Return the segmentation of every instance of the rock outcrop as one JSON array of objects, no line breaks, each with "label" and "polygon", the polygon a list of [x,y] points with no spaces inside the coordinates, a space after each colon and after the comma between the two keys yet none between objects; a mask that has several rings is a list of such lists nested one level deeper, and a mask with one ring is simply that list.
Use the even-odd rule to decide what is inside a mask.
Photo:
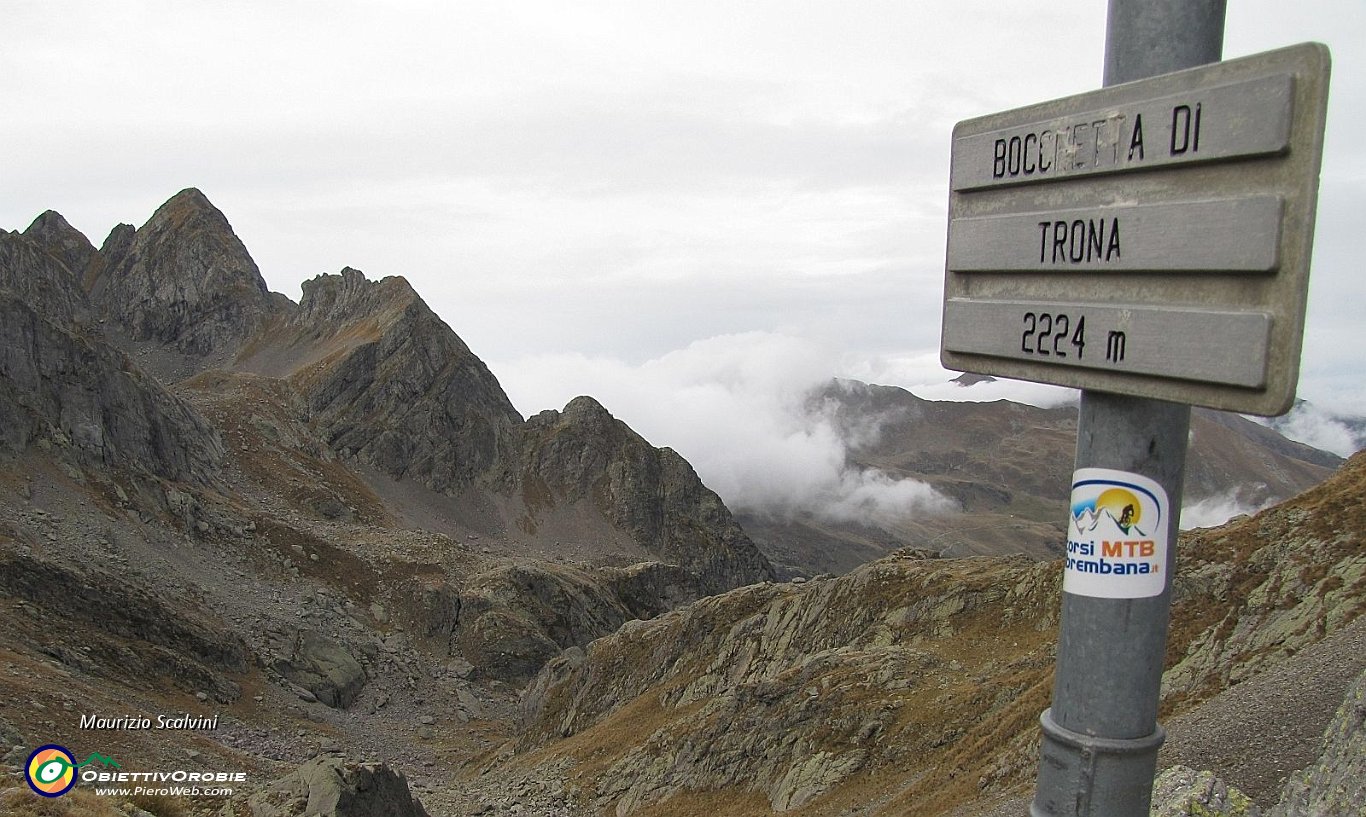
[{"label": "rock outcrop", "polygon": [[[959,784],[947,777],[950,738],[976,729],[1002,740],[1038,716],[1014,707],[1020,697],[1042,704],[1042,672],[1032,652],[1043,649],[1053,622],[1045,600],[1057,597],[1057,579],[1049,565],[1031,565],[1026,559],[929,560],[907,557],[874,562],[842,578],[799,585],[758,585],[700,601],[654,620],[630,625],[576,653],[572,651],[549,663],[523,696],[523,748],[547,748],[568,736],[606,768],[595,783],[595,808],[623,815],[671,797],[726,791],[745,803],[756,795],[763,808],[743,814],[796,810],[856,779],[887,774],[913,757],[919,768],[944,767],[945,773],[923,783],[929,791]],[[618,734],[618,716],[631,720],[631,740],[599,743],[594,734]],[[983,687],[987,677],[1012,679],[1002,688]]]},{"label": "rock outcrop", "polygon": [[1224,815],[1234,817],[1321,817],[1366,813],[1366,673],[1362,673],[1348,689],[1343,702],[1323,735],[1322,750],[1316,762],[1308,768],[1294,773],[1286,783],[1279,802],[1267,810],[1260,808],[1250,798],[1209,771],[1197,771],[1179,764],[1164,770],[1154,783],[1152,817],[1183,817],[1187,815]]},{"label": "rock outcrop", "polygon": [[1206,700],[1218,690],[1232,686],[1348,624],[1366,611],[1366,455],[1357,454],[1327,481],[1283,504],[1219,528],[1191,531],[1180,540],[1179,572],[1173,592],[1174,605],[1163,694],[1169,708]]},{"label": "rock outcrop", "polygon": [[549,660],[568,648],[585,645],[611,632],[633,616],[629,610],[602,580],[584,570],[550,564],[524,563],[501,567],[472,578],[461,597],[461,622],[459,640],[462,652],[478,669],[479,674],[498,679],[524,682]]},{"label": "rock outcrop", "polygon": [[0,447],[17,454],[37,442],[56,447],[59,458],[73,466],[128,470],[196,484],[213,480],[224,454],[218,433],[186,403],[133,365],[126,355],[108,345],[91,318],[92,310],[76,276],[95,256],[95,250],[60,215],[50,211],[40,216],[24,234],[0,233],[0,384]]},{"label": "rock outcrop", "polygon": [[355,763],[336,756],[326,755],[310,761],[249,800],[252,817],[297,817],[303,815],[322,817],[429,817],[420,801],[413,797],[405,776],[382,763]]},{"label": "rock outcrop", "polygon": [[1209,771],[1198,771],[1179,765],[1164,770],[1154,782],[1150,817],[1188,817],[1195,814],[1204,817],[1262,817],[1262,811],[1253,801],[1236,788],[1229,786]]},{"label": "rock outcrop", "polygon": [[49,209],[37,217],[23,234],[25,238],[40,245],[69,271],[74,280],[81,281],[96,256],[96,250],[86,236],[71,226],[61,214]]},{"label": "rock outcrop", "polygon": [[[0,290],[28,305],[48,320],[60,326],[88,326],[90,317],[90,306],[77,278],[47,240],[36,240],[24,234],[0,232]],[[46,230],[60,229],[51,227],[61,217],[53,212],[34,222],[48,225],[43,231],[30,227],[29,232],[43,235]]]},{"label": "rock outcrop", "polygon": [[454,645],[476,668],[475,677],[523,684],[550,660],[569,650],[581,655],[582,649],[597,639],[610,634],[632,620],[651,618],[703,595],[696,574],[677,565],[654,562],[636,564],[626,568],[587,568],[526,560],[494,568],[470,578],[454,607],[459,610]]},{"label": "rock outcrop", "polygon": [[[314,418],[330,447],[397,479],[414,480],[436,491],[454,493],[469,487],[507,456],[521,418],[488,368],[444,322],[433,313],[403,278],[392,277],[370,282],[359,271],[348,268],[339,275],[323,275],[305,283],[298,312],[283,331],[259,339],[244,366],[272,364],[278,372],[283,358],[289,354],[289,376],[307,399]],[[268,347],[280,339],[289,341],[283,352]]]},{"label": "rock outcrop", "polygon": [[177,481],[206,484],[216,477],[224,452],[220,436],[190,405],[170,393],[99,338],[83,335],[50,320],[24,302],[0,291],[0,383],[0,443],[12,452],[22,452],[32,443],[46,441],[76,465],[139,472]]},{"label": "rock outcrop", "polygon": [[1325,735],[1322,755],[1315,765],[1294,775],[1288,783],[1278,806],[1269,812],[1269,817],[1321,817],[1327,815],[1346,815],[1366,813],[1366,672],[1354,683]]}]

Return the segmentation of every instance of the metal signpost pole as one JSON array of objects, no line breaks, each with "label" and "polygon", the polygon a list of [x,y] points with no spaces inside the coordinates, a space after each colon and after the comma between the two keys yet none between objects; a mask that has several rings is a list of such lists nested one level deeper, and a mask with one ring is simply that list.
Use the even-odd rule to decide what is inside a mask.
[{"label": "metal signpost pole", "polygon": [[[1064,592],[1052,707],[1042,714],[1043,737],[1037,791],[1030,812],[1033,817],[1147,817],[1157,753],[1165,735],[1156,721],[1168,627],[1170,598],[1190,416],[1190,405],[1083,390],[1078,431],[1075,484],[1084,484],[1088,475],[1126,474],[1132,486],[1152,482],[1168,549],[1161,593],[1140,598],[1110,598]],[[1109,86],[1221,60],[1225,0],[1109,0],[1104,83]],[[1148,530],[1148,536],[1161,537],[1163,531]]]}]

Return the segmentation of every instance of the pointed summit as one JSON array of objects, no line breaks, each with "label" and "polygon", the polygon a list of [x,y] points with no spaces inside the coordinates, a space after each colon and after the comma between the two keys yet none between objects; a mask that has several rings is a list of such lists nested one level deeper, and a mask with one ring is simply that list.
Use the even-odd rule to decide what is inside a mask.
[{"label": "pointed summit", "polygon": [[523,531],[534,531],[566,508],[592,509],[651,553],[692,573],[705,594],[775,578],[772,566],[740,527],[719,497],[702,483],[689,463],[670,448],[656,448],[590,396],[578,396],[561,411],[544,411],[525,423],[520,460],[503,463],[509,471],[502,482],[520,485],[527,513],[517,524]]},{"label": "pointed summit", "polygon": [[191,359],[231,353],[264,322],[272,308],[272,300],[256,265],[222,213],[198,189],[188,187],[168,200],[135,234],[130,245],[116,258],[109,258],[90,282],[92,299],[136,342],[151,341]]},{"label": "pointed summit", "polygon": [[51,210],[47,210],[35,219],[22,236],[34,242],[64,265],[76,280],[80,279],[97,252],[86,236],[71,226],[61,214]]}]

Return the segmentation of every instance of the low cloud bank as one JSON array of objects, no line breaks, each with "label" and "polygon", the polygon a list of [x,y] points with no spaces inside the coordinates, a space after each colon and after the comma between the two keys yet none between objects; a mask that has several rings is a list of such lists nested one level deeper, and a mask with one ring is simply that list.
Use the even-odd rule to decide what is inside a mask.
[{"label": "low cloud bank", "polygon": [[1183,506],[1179,528],[1183,530],[1219,526],[1237,516],[1254,514],[1274,504],[1276,500],[1268,500],[1260,503],[1243,501],[1239,497],[1239,489],[1235,488]]},{"label": "low cloud bank", "polygon": [[[702,479],[735,510],[786,519],[806,512],[830,521],[887,523],[923,515],[955,512],[956,503],[922,482],[850,464],[848,450],[875,442],[887,417],[864,418],[857,424],[837,411],[839,403],[814,399],[836,377],[902,387],[925,399],[981,402],[1005,399],[1047,408],[1077,401],[1076,390],[1009,380],[979,383],[966,387],[949,382],[957,374],[941,368],[936,352],[847,360],[816,343],[779,333],[751,332],[711,337],[638,364],[574,353],[529,356],[491,364],[516,406],[525,414],[561,407],[579,394],[591,395],[653,444],[675,448],[694,465]],[[1263,421],[1291,438],[1346,457],[1366,443],[1366,422],[1300,403],[1288,416]],[[1258,512],[1271,503],[1242,499],[1237,489],[1184,506],[1181,528],[1218,526],[1234,516]]]},{"label": "low cloud bank", "polygon": [[1268,425],[1290,439],[1345,457],[1349,456],[1366,446],[1366,419],[1341,417],[1308,402],[1299,402],[1285,416],[1269,419],[1253,418]]},{"label": "low cloud bank", "polygon": [[735,510],[785,517],[804,512],[834,521],[887,521],[954,510],[955,504],[926,484],[849,464],[847,449],[877,433],[876,426],[852,428],[837,422],[824,406],[810,397],[841,370],[839,359],[814,344],[781,334],[755,332],[713,337],[638,365],[575,354],[539,355],[493,365],[514,403],[525,413],[563,405],[578,394],[590,394],[653,444],[673,447],[694,465],[702,479]]}]

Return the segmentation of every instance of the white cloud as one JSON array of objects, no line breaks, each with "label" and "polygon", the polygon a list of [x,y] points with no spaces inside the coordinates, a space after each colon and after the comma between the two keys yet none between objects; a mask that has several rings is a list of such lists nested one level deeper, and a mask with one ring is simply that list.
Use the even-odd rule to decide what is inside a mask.
[{"label": "white cloud", "polygon": [[1197,502],[1183,505],[1180,524],[1182,530],[1218,526],[1239,515],[1253,514],[1275,503],[1271,499],[1261,503],[1245,502],[1239,498],[1239,489],[1235,488],[1226,492],[1208,497]]},{"label": "white cloud", "polygon": [[1363,440],[1339,418],[1311,403],[1299,403],[1284,417],[1267,423],[1288,438],[1347,458],[1363,447]]}]

